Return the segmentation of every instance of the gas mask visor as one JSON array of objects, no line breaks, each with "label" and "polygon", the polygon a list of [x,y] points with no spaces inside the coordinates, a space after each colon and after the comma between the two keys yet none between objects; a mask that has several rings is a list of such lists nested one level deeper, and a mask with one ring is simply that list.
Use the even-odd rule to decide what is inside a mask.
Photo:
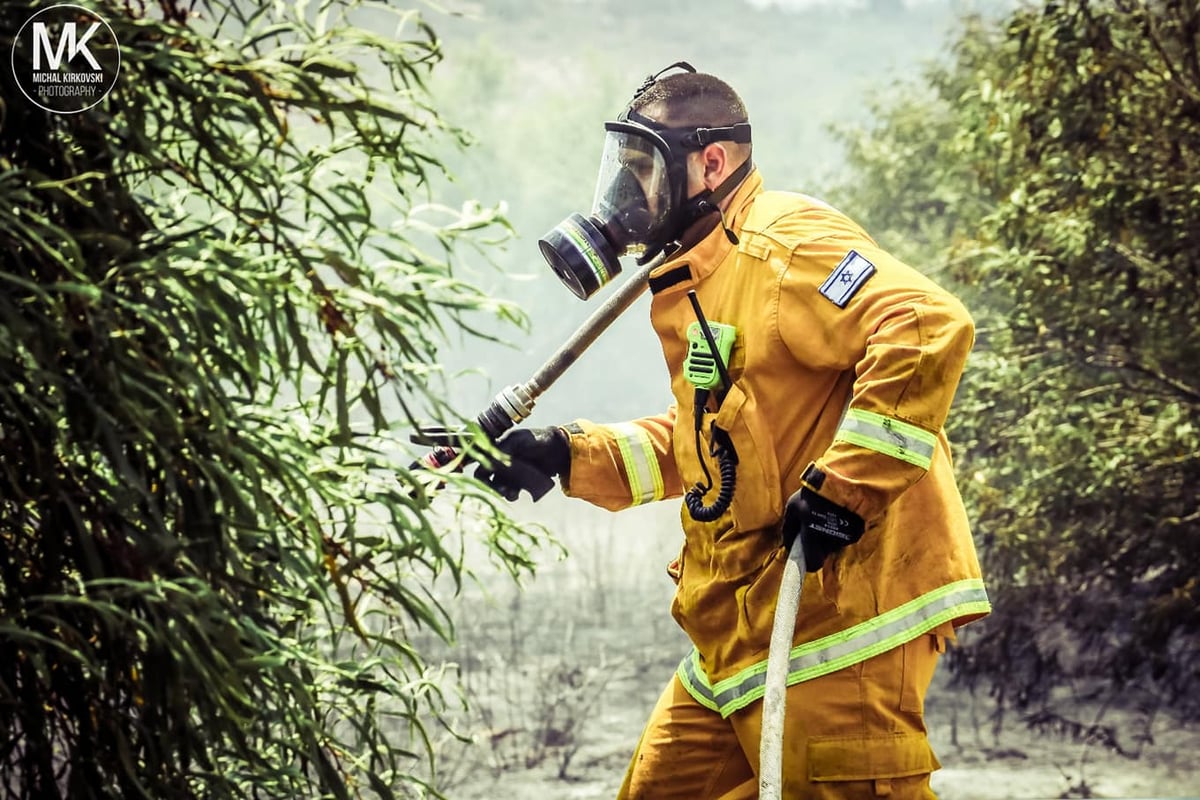
[{"label": "gas mask visor", "polygon": [[575,212],[539,240],[539,248],[552,269],[576,296],[586,300],[621,272],[621,256],[652,257],[666,242],[658,241],[667,227],[672,203],[667,144],[654,132],[636,123],[608,122],[591,213],[586,217]]}]

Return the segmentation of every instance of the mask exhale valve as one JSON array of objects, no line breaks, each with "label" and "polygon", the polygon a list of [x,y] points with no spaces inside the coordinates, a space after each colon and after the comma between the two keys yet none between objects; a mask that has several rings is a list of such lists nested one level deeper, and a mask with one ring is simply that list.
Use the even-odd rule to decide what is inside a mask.
[{"label": "mask exhale valve", "polygon": [[690,516],[698,522],[711,522],[722,516],[728,509],[732,501],[736,486],[737,455],[728,433],[712,423],[710,438],[710,455],[717,460],[719,483],[718,495],[711,504],[705,505],[704,498],[713,488],[712,478],[701,450],[704,413],[713,390],[719,383],[718,406],[733,384],[726,368],[736,336],[735,326],[707,322],[694,290],[687,293],[698,320],[688,328],[688,350],[684,365],[684,376],[696,387],[694,397],[694,419],[697,456],[704,476],[704,483],[697,482],[685,495],[684,502]]}]

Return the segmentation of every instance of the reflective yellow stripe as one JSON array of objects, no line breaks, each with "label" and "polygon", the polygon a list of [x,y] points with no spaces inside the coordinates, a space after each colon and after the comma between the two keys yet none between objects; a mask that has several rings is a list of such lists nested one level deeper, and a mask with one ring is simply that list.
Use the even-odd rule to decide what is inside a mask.
[{"label": "reflective yellow stripe", "polygon": [[634,423],[621,423],[607,426],[611,431],[620,451],[631,493],[632,506],[646,502],[660,500],[665,496],[665,486],[652,441],[647,431]]},{"label": "reflective yellow stripe", "polygon": [[[876,617],[829,636],[798,645],[790,651],[788,686],[834,672],[897,647],[954,619],[988,613],[991,607],[982,580],[966,579],[937,589]],[[763,697],[767,661],[761,661],[714,685],[710,683],[700,664],[698,652],[694,650],[680,664],[677,674],[683,686],[697,702],[726,717]]]},{"label": "reflective yellow stripe", "polygon": [[611,277],[603,261],[590,243],[574,225],[566,225],[561,229],[571,239],[578,249],[587,259],[601,286],[607,283]]},{"label": "reflective yellow stripe", "polygon": [[835,441],[844,441],[894,457],[928,470],[936,447],[936,435],[919,427],[896,419],[860,409],[849,408],[835,436]]}]

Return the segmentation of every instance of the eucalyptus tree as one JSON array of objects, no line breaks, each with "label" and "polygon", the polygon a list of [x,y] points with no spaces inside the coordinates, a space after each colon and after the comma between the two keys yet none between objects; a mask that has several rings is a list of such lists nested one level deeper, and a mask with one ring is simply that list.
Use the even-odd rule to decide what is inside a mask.
[{"label": "eucalyptus tree", "polygon": [[[522,323],[522,316],[455,277],[458,248],[503,221],[480,207],[440,208],[426,182],[440,167],[430,143],[458,134],[442,123],[424,84],[441,51],[433,30],[414,13],[347,1],[310,4],[163,1],[95,5],[117,44],[91,40],[97,57],[120,55],[120,75],[106,99],[79,113],[51,113],[21,96],[8,69],[0,107],[0,671],[0,797],[409,797],[425,793],[413,766],[430,755],[421,724],[440,708],[441,685],[409,640],[416,627],[448,635],[452,624],[428,590],[435,578],[462,580],[465,539],[476,533],[503,570],[525,571],[536,542],[456,473],[443,474],[439,501],[415,469],[406,437],[417,417],[452,418],[439,390],[438,344],[482,315]],[[14,38],[36,6],[1,0],[0,50],[22,57]]]}]

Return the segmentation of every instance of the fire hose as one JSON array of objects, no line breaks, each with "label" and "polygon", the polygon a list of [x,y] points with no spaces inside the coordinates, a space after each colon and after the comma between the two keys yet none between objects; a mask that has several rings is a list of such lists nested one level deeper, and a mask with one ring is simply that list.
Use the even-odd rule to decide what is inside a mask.
[{"label": "fire hose", "polygon": [[781,800],[783,787],[783,742],[785,722],[787,680],[792,644],[805,572],[804,555],[800,537],[796,537],[790,547],[783,567],[769,647],[763,702],[760,740],[759,769],[760,800]]},{"label": "fire hose", "polygon": [[[476,423],[484,435],[494,442],[510,429],[530,416],[538,398],[573,365],[583,353],[617,318],[635,302],[648,286],[650,272],[664,260],[665,256],[661,254],[631,274],[615,291],[542,365],[527,382],[506,386],[476,418]],[[433,447],[431,451],[412,466],[443,467],[454,460],[467,435],[466,429],[437,426],[420,427],[410,438],[413,443]],[[535,499],[540,499],[553,485],[553,481],[545,477],[531,493]]]}]

